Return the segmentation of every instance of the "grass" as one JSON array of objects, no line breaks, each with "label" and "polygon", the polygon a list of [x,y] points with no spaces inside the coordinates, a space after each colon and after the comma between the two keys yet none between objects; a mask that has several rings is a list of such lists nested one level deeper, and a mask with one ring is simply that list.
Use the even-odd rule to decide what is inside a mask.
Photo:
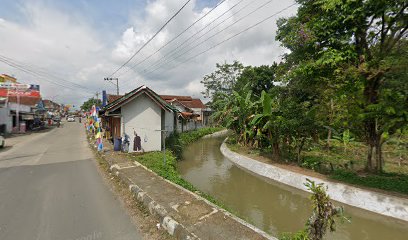
[{"label": "grass", "polygon": [[329,177],[336,180],[352,184],[373,188],[400,193],[408,195],[408,175],[403,174],[391,173],[372,174],[362,175],[357,174],[359,173],[339,169],[334,171]]},{"label": "grass", "polygon": [[223,129],[219,127],[209,127],[207,128],[203,128],[192,131],[185,132],[181,133],[177,133],[177,132],[170,135],[166,140],[166,147],[172,150],[175,155],[177,159],[181,159],[182,152],[185,147],[204,136],[210,134],[214,133]]},{"label": "grass", "polygon": [[181,177],[177,170],[176,166],[177,162],[175,155],[170,151],[166,151],[166,163],[164,163],[163,156],[163,152],[159,152],[150,152],[141,154],[131,155],[131,159],[136,161],[140,163],[148,168],[160,176],[190,191],[194,192],[204,198],[218,206],[227,210],[231,212],[225,205],[211,196],[207,194],[200,191],[190,183]]},{"label": "grass", "polygon": [[[396,139],[390,139],[383,145],[384,169],[384,173],[373,174],[365,172],[365,167],[367,155],[367,148],[364,143],[355,141],[348,143],[346,146],[338,140],[332,139],[330,149],[326,149],[326,141],[321,141],[317,143],[310,142],[302,153],[302,162],[300,166],[326,175],[332,179],[351,184],[404,194],[408,195],[408,136],[406,135]],[[270,153],[271,149],[255,149],[248,147],[243,147],[232,140],[229,144],[230,149],[234,151],[247,154],[250,156],[261,156],[273,161]],[[296,160],[284,155],[282,163],[296,164]]]},{"label": "grass", "polygon": [[[203,128],[193,131],[185,132],[178,134],[172,134],[166,141],[166,163],[164,163],[163,152],[149,152],[141,154],[132,154],[130,159],[137,161],[151,170],[160,176],[190,191],[194,192],[204,198],[216,205],[230,212],[233,212],[222,203],[210,195],[207,194],[200,191],[187,181],[181,177],[177,170],[177,162],[182,152],[183,148],[204,136],[221,130],[223,129],[213,127],[211,128]],[[178,154],[174,153],[179,150]]]}]

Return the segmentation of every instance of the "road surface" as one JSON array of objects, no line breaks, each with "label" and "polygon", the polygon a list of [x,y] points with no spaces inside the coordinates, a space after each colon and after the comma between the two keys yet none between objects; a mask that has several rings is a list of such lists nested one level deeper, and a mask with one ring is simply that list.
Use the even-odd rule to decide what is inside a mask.
[{"label": "road surface", "polygon": [[22,142],[5,151],[0,151],[0,240],[83,240],[127,240],[141,239],[139,232],[132,223],[129,217],[97,171],[93,158],[93,154],[88,147],[82,125],[76,122],[70,123],[65,122],[63,128],[58,128],[46,133],[33,134]]}]

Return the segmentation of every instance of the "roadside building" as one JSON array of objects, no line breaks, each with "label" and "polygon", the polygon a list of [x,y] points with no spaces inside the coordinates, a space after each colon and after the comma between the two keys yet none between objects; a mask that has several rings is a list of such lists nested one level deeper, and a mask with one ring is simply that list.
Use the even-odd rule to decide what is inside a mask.
[{"label": "roadside building", "polygon": [[7,75],[8,74],[0,74],[0,83],[8,82],[13,83],[17,83],[17,79],[15,77]]},{"label": "roadside building", "polygon": [[31,84],[22,84],[17,82],[17,79],[6,74],[0,74],[0,130],[5,133],[18,132],[24,132],[32,126],[34,121],[36,108],[38,103],[41,99],[39,85]]},{"label": "roadside building", "polygon": [[193,98],[190,96],[163,95],[162,95],[161,96],[164,100],[176,108],[180,111],[178,118],[179,123],[178,126],[179,127],[178,131],[187,131],[197,129],[209,125],[209,117],[211,112],[209,108],[204,104],[203,104],[201,100],[197,98]]},{"label": "roadside building", "polygon": [[129,152],[148,151],[160,151],[165,138],[171,133],[177,129],[177,116],[178,110],[160,97],[157,93],[145,86],[141,86],[122,96],[111,97],[110,101],[108,95],[108,104],[99,112],[105,126],[105,128],[114,139],[127,135],[129,139]]}]

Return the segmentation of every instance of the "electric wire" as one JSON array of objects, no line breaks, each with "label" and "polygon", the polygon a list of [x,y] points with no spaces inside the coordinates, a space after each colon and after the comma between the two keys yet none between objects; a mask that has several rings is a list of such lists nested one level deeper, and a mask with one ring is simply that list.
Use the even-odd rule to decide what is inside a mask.
[{"label": "electric wire", "polygon": [[51,73],[43,68],[36,66],[32,64],[23,63],[23,62],[13,59],[9,57],[3,56],[5,55],[0,54],[0,58],[2,58],[17,65],[26,69],[28,69],[33,72],[44,77],[47,77],[58,80],[62,82],[67,82],[80,88],[91,91],[93,91],[89,88],[74,82],[67,80],[55,75],[56,74]]},{"label": "electric wire", "polygon": [[240,1],[233,5],[233,6],[206,25],[197,32],[192,35],[187,39],[185,40],[175,48],[170,51],[163,56],[159,59],[149,66],[144,68],[145,69],[141,72],[145,72],[151,68],[153,68],[162,63],[165,59],[170,57],[174,55],[177,51],[178,49],[182,50],[186,47],[186,43],[188,47],[189,46],[213,30],[220,25],[248,7],[248,6],[252,4],[257,0],[251,1],[249,2],[228,17],[224,19],[216,25],[207,31],[205,32],[200,36],[189,43],[188,43],[192,38],[196,36],[204,30],[213,23],[222,17],[227,13],[231,11],[237,6],[243,2],[245,0],[240,0]]},{"label": "electric wire", "polygon": [[187,0],[181,8],[169,19],[168,19],[162,27],[146,42],[133,54],[130,58],[117,69],[108,77],[111,77],[119,71],[131,61],[135,56],[151,42],[173,19],[178,15],[191,0]]},{"label": "electric wire", "polygon": [[192,27],[196,24],[203,19],[213,11],[224,2],[227,0],[222,0],[214,7],[209,11],[195,21],[177,35],[167,42],[154,52],[140,61],[130,67],[124,72],[118,75],[118,77],[119,77],[125,74],[131,70],[138,66],[155,55],[163,49],[186,32]]},{"label": "electric wire", "polygon": [[[170,55],[169,58],[173,56],[175,56],[172,60],[168,61],[167,64],[175,61],[181,57],[182,56],[190,52],[200,46],[204,44],[211,39],[230,28],[261,9],[276,0],[268,0],[251,11],[233,22],[222,29],[213,34],[202,41],[194,45],[185,51],[177,55],[175,54]],[[149,69],[145,69],[145,74],[147,74],[156,70],[156,69],[161,67],[162,66],[156,64],[154,68],[147,71]],[[213,28],[214,29],[220,25],[218,25]]]},{"label": "electric wire", "polygon": [[[230,40],[247,31],[263,23],[281,13],[297,4],[298,3],[294,3],[269,16],[258,22],[233,35],[221,41],[216,44],[197,54],[190,57],[167,70],[170,70],[176,68],[182,64],[187,62],[207,52],[224,43]],[[157,69],[149,73],[150,74],[157,70]]]},{"label": "electric wire", "polygon": [[[36,77],[52,84],[67,88],[74,90],[78,90],[78,88],[75,88],[71,86],[65,85],[54,81],[48,80],[50,79],[45,78],[37,73],[31,70],[7,60],[7,59],[0,58],[0,62],[2,62],[12,67],[28,74],[32,76]],[[82,89],[80,89],[84,92],[86,92],[90,93],[92,92]],[[80,94],[84,96],[86,95]],[[92,94],[94,94],[93,91]]]}]

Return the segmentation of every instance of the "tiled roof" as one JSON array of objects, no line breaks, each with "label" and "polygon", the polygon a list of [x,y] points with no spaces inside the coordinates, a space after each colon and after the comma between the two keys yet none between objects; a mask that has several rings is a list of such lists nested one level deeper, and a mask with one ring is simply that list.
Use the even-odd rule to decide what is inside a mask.
[{"label": "tiled roof", "polygon": [[164,108],[170,111],[179,111],[169,104],[159,96],[159,95],[149,88],[143,85],[124,95],[105,106],[104,110],[110,110],[115,109],[123,104],[127,102],[127,100],[138,94],[142,92],[144,92],[154,101],[159,105]]},{"label": "tiled roof", "polygon": [[107,97],[107,102],[110,103],[124,96],[122,95],[118,95],[108,94]]},{"label": "tiled roof", "polygon": [[[37,105],[37,104],[41,99],[42,98],[27,96],[20,96],[19,99],[20,104],[29,106],[33,106]],[[9,102],[17,103],[17,96],[9,96],[8,99]]]},{"label": "tiled roof", "polygon": [[186,106],[190,108],[198,108],[205,109],[206,107],[202,102],[200,99],[193,99],[190,101],[181,101],[181,103],[182,103]]},{"label": "tiled roof", "polygon": [[195,114],[190,112],[180,112],[180,115],[185,119],[189,119],[191,118],[200,116],[199,114]]},{"label": "tiled roof", "polygon": [[188,108],[199,108],[203,109],[207,108],[206,105],[204,105],[200,99],[193,98],[190,96],[185,96],[167,95],[160,95],[161,99],[162,98],[169,103],[174,101],[175,100],[176,100],[183,105]]},{"label": "tiled roof", "polygon": [[170,100],[176,99],[180,101],[191,101],[192,99],[192,97],[190,96],[184,96],[168,95],[160,95],[160,97],[167,101],[172,101]]}]

